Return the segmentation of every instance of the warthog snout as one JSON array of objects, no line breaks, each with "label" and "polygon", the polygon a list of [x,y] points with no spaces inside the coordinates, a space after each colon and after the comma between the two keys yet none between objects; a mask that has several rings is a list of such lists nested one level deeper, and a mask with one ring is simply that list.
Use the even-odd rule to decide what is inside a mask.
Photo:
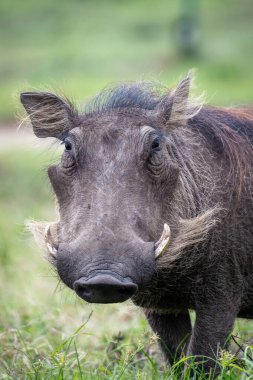
[{"label": "warthog snout", "polygon": [[82,277],[73,283],[73,287],[78,296],[90,303],[113,303],[122,302],[130,298],[137,290],[138,286],[129,279],[124,279],[120,280],[114,276],[110,274],[98,274],[89,279]]}]

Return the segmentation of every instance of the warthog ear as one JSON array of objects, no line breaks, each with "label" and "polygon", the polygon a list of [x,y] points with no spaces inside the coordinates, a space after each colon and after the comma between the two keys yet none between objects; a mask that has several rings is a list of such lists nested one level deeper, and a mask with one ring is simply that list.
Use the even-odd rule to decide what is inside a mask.
[{"label": "warthog ear", "polygon": [[191,118],[197,114],[201,108],[202,104],[199,103],[199,100],[189,99],[190,91],[193,79],[193,73],[191,70],[184,79],[181,80],[175,90],[166,95],[159,105],[160,115],[164,118],[166,126],[171,130],[177,128],[177,127],[186,125],[187,120]]},{"label": "warthog ear", "polygon": [[51,137],[61,138],[61,135],[74,127],[75,120],[77,119],[77,113],[74,107],[68,100],[64,100],[51,93],[41,92],[25,92],[20,94],[20,99],[31,121],[35,135],[40,138]]}]

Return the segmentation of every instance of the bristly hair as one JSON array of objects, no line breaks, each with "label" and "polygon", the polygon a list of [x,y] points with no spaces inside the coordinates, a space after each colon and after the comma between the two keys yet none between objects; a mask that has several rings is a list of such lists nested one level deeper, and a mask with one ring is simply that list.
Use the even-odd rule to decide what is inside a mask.
[{"label": "bristly hair", "polygon": [[207,140],[215,151],[217,151],[225,156],[228,161],[228,166],[227,179],[232,185],[231,189],[232,189],[230,196],[232,196],[232,193],[236,194],[237,201],[239,202],[245,185],[245,181],[251,176],[251,166],[253,162],[253,108],[218,108],[206,106],[192,119],[190,119],[188,124],[190,128],[197,129]]},{"label": "bristly hair", "polygon": [[106,88],[102,91],[99,94],[89,101],[85,108],[85,113],[96,113],[103,112],[125,108],[135,108],[153,111],[162,100],[166,93],[168,97],[169,90],[165,87],[157,83],[145,81],[140,81],[138,82],[128,83],[124,83],[118,86],[111,88]]}]

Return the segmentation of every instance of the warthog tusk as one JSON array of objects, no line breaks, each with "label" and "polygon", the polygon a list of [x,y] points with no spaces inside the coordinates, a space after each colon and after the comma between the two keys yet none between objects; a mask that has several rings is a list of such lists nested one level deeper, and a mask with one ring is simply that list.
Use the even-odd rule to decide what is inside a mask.
[{"label": "warthog tusk", "polygon": [[50,224],[46,226],[45,231],[45,240],[47,248],[51,256],[56,260],[57,258],[57,249],[55,248],[50,229]]},{"label": "warthog tusk", "polygon": [[156,259],[163,254],[167,247],[169,243],[171,235],[171,231],[169,225],[165,224],[164,225],[164,226],[162,234],[160,238],[155,244],[155,259]]}]

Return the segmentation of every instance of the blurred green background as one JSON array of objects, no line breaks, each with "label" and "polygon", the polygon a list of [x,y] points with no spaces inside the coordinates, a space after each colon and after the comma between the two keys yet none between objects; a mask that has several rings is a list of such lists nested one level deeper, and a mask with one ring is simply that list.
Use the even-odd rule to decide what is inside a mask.
[{"label": "blurred green background", "polygon": [[[152,79],[163,82],[167,86],[174,86],[179,78],[192,68],[197,68],[196,95],[205,91],[207,101],[212,104],[227,105],[253,103],[253,0],[93,0],[42,0],[1,0],[0,5],[0,289],[0,378],[11,379],[36,378],[63,379],[63,369],[66,378],[81,378],[78,361],[73,347],[66,352],[63,342],[93,313],[85,327],[85,332],[78,336],[78,350],[85,378],[118,378],[115,371],[122,371],[122,361],[129,349],[134,351],[141,341],[147,351],[154,346],[150,342],[148,327],[141,313],[130,305],[99,306],[95,307],[79,302],[71,292],[58,285],[58,279],[41,257],[39,250],[24,229],[24,220],[28,218],[54,220],[54,200],[46,175],[46,167],[58,159],[61,150],[57,143],[36,141],[29,130],[22,128],[17,131],[18,121],[16,116],[21,110],[18,100],[18,92],[34,88],[59,91],[74,99],[80,107],[84,101],[109,84],[127,80]],[[124,378],[152,378],[152,367],[147,359],[147,364],[133,369],[135,376],[125,371]],[[249,339],[253,329],[252,322],[238,321],[237,326],[243,339]],[[118,336],[120,330],[123,337]]]},{"label": "blurred green background", "polygon": [[[109,83],[143,78],[160,80],[168,85],[175,84],[176,79],[192,67],[198,68],[198,84],[207,91],[208,97],[212,102],[226,104],[252,101],[253,96],[251,88],[253,80],[252,67],[253,51],[252,32],[253,6],[251,0],[125,0],[121,1],[105,0],[45,0],[41,1],[29,0],[2,0],[0,4],[0,23],[1,27],[0,40],[0,119],[5,120],[13,120],[16,105],[13,96],[20,90],[30,87],[48,87],[62,90],[79,101],[91,96]],[[182,34],[185,41],[194,40],[196,48],[195,55],[186,57],[183,53],[182,44]],[[189,25],[189,20],[193,19],[193,29]],[[181,25],[184,20],[187,25]]]}]

